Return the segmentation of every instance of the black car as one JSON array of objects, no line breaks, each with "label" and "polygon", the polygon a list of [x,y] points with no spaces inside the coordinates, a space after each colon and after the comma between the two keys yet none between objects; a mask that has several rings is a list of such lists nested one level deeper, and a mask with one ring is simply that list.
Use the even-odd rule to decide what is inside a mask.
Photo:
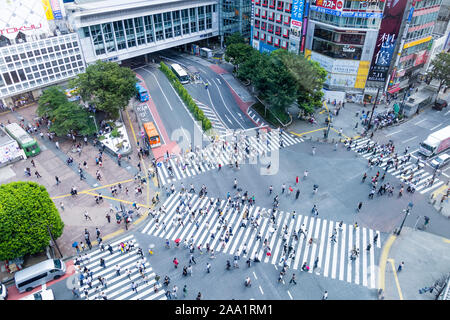
[{"label": "black car", "polygon": [[439,110],[439,111],[446,107],[447,107],[447,101],[438,98],[435,103],[433,107],[433,109]]}]

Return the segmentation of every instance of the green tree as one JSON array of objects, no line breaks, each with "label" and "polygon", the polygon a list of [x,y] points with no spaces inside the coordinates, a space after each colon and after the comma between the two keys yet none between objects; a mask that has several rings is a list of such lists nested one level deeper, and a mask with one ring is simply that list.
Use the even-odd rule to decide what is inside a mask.
[{"label": "green tree", "polygon": [[111,118],[115,119],[119,118],[119,111],[125,109],[129,101],[136,93],[135,85],[138,81],[134,73],[131,69],[119,66],[118,63],[98,61],[96,63],[88,66],[85,73],[80,74],[70,82],[72,86],[77,88],[80,95],[84,101],[94,104],[97,110],[105,111]]},{"label": "green tree", "polygon": [[50,229],[52,234],[55,239],[61,236],[64,225],[57,209],[51,199],[47,191],[43,186],[33,182],[15,182],[7,184],[0,185],[0,260],[12,259],[29,254],[34,254],[40,252],[49,244],[50,238],[47,227],[47,225]]},{"label": "green tree", "polygon": [[227,46],[225,53],[225,60],[232,63],[237,67],[238,67],[248,59],[251,54],[255,51],[250,45],[241,43],[237,43]]},{"label": "green tree", "polygon": [[225,42],[226,47],[227,47],[233,44],[243,44],[245,43],[245,39],[244,38],[239,32],[236,32],[226,37]]},{"label": "green tree", "polygon": [[431,79],[435,79],[439,81],[439,93],[443,85],[450,86],[450,53],[445,52],[441,52],[436,56],[434,60],[431,61],[431,69],[428,73],[428,75]]},{"label": "green tree", "polygon": [[249,54],[241,64],[240,64],[236,74],[237,77],[242,80],[249,80],[253,82],[257,79],[258,75],[261,71],[262,67],[263,57],[258,51],[252,48]]},{"label": "green tree", "polygon": [[59,136],[64,136],[73,130],[78,133],[84,135],[90,135],[96,132],[95,125],[88,111],[83,107],[74,102],[69,102],[67,97],[62,89],[59,87],[54,86],[45,90],[39,99],[37,112],[39,116],[48,116],[51,121],[50,131]]}]

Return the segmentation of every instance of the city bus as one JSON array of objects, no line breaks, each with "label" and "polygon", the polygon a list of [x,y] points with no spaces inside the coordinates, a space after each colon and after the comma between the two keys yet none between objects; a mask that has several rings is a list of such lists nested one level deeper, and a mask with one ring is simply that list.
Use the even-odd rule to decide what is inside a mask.
[{"label": "city bus", "polygon": [[141,102],[144,102],[149,100],[149,95],[147,91],[143,86],[141,83],[136,83],[137,97]]},{"label": "city bus", "polygon": [[189,77],[185,70],[179,65],[177,64],[171,64],[171,68],[172,70],[178,78],[179,80],[182,84],[186,84],[189,83]]},{"label": "city bus", "polygon": [[25,130],[16,123],[12,123],[5,126],[5,128],[9,135],[18,142],[19,146],[23,149],[27,157],[35,156],[41,152],[40,148],[36,140],[29,135]]},{"label": "city bus", "polygon": [[153,122],[147,122],[143,124],[144,129],[149,142],[151,148],[153,148],[161,146],[160,136],[159,135]]}]

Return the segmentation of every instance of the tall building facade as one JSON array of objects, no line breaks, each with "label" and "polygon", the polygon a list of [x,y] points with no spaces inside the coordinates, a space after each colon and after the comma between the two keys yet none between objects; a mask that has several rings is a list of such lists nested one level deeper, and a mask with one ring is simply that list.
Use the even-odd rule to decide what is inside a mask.
[{"label": "tall building facade", "polygon": [[85,64],[78,36],[72,29],[67,21],[62,4],[57,0],[53,1],[31,0],[12,1],[0,0],[0,95],[1,103],[6,106],[19,105],[33,101],[40,95],[41,89],[47,86],[66,81],[85,70]]},{"label": "tall building facade", "polygon": [[219,8],[220,16],[220,23],[219,30],[221,37],[222,43],[226,36],[230,35],[238,31],[245,39],[250,39],[251,8],[251,0],[220,0]]},{"label": "tall building facade", "polygon": [[219,32],[218,0],[196,0],[192,1],[174,0],[134,0],[130,1],[116,0],[76,0],[72,3],[66,3],[65,7],[70,17],[70,21],[78,33],[87,65],[97,60],[114,61],[120,61],[168,48],[186,44],[211,37],[218,36]]},{"label": "tall building facade", "polygon": [[409,81],[423,68],[428,59],[433,29],[442,0],[292,0],[281,1],[275,0],[252,0],[252,19],[251,28],[252,46],[262,52],[269,52],[281,48],[300,54],[319,63],[328,73],[325,85],[326,89],[346,92],[358,96],[358,100],[372,101],[379,87],[383,95],[397,92],[408,86]]}]

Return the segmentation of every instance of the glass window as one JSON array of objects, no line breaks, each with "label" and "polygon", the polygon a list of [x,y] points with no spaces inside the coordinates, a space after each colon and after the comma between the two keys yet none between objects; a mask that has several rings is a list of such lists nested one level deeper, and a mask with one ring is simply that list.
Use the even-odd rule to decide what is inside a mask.
[{"label": "glass window", "polygon": [[120,50],[125,49],[126,47],[126,41],[123,26],[122,21],[115,21],[114,23],[113,21],[113,26],[115,34],[117,45],[117,49]]},{"label": "glass window", "polygon": [[132,19],[127,19],[125,20],[124,21],[125,31],[127,42],[128,47],[132,47],[136,46],[135,34],[134,30],[133,21]]},{"label": "glass window", "polygon": [[111,23],[105,23],[107,24],[102,24],[102,29],[107,52],[112,52],[116,50],[115,45],[113,32]]},{"label": "glass window", "polygon": [[146,35],[146,39],[147,43],[154,42],[154,35],[152,21],[152,16],[150,15],[144,17],[144,22]]},{"label": "glass window", "polygon": [[100,55],[105,53],[105,46],[103,42],[103,37],[101,33],[100,25],[94,25],[89,27],[91,32],[92,38],[91,38],[93,42],[94,48],[96,55]]},{"label": "glass window", "polygon": [[145,44],[145,35],[144,31],[143,18],[141,17],[137,17],[139,18],[134,18],[134,22],[136,33],[137,40],[137,44],[140,45]]},{"label": "glass window", "polygon": [[22,59],[26,59],[26,54],[24,53],[20,53],[20,58]]}]

